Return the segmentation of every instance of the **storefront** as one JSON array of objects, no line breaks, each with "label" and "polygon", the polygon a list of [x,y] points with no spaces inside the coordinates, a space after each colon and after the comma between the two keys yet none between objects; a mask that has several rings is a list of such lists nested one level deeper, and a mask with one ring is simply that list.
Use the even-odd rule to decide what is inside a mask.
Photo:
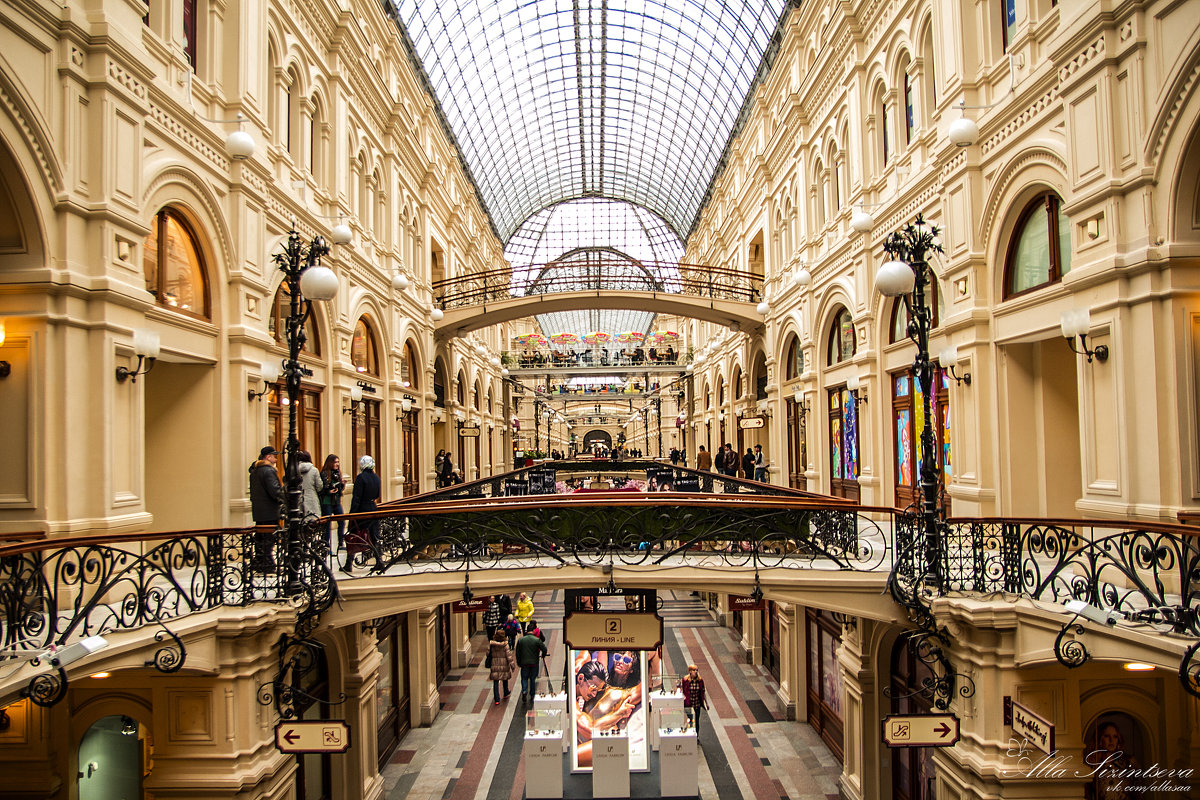
[{"label": "storefront", "polygon": [[837,659],[837,650],[841,642],[841,625],[833,619],[829,611],[805,608],[808,653],[806,674],[807,696],[807,721],[817,731],[839,761],[844,757],[842,687]]},{"label": "storefront", "polygon": [[379,768],[383,768],[410,727],[410,715],[408,631],[407,618],[404,614],[381,619],[376,629],[377,645],[381,658],[376,689]]}]

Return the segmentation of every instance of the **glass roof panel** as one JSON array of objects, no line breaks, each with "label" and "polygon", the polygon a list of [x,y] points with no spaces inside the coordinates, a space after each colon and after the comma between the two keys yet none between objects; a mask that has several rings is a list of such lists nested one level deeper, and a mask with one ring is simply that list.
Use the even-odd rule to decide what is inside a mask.
[{"label": "glass roof panel", "polygon": [[528,217],[563,199],[598,197],[619,199],[648,208],[668,223],[678,237],[689,231],[788,0],[414,0],[392,0],[500,235],[506,243]]},{"label": "glass roof panel", "polygon": [[[598,198],[585,198],[561,203],[535,212],[511,237],[504,254],[513,267],[513,293],[517,295],[587,288],[601,284],[609,288],[643,289],[679,278],[677,263],[683,252],[683,244],[664,220],[646,209],[624,202]],[[572,333],[581,339],[597,330],[615,336],[629,332],[649,333],[654,324],[654,312],[632,309],[584,309],[536,315],[543,334]],[[581,344],[554,348],[578,350],[586,346]],[[619,351],[623,345],[614,341],[608,347]]]}]

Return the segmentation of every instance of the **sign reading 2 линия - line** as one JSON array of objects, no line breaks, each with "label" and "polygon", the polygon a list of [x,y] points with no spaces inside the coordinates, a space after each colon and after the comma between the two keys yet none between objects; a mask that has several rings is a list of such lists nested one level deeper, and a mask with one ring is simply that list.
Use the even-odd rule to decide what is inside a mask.
[{"label": "sign reading 2 \u043b\u0438\u043d\u0438\u044f - line", "polygon": [[610,649],[631,650],[655,650],[662,644],[663,619],[654,613],[639,613],[573,612],[567,616],[564,625],[564,640],[571,649],[580,650]]}]

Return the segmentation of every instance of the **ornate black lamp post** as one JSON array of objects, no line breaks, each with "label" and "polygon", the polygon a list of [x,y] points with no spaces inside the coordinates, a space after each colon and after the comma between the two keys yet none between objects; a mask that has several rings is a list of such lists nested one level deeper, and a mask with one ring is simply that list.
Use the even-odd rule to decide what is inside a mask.
[{"label": "ornate black lamp post", "polygon": [[[284,251],[274,256],[275,263],[282,272],[290,299],[289,314],[284,322],[288,351],[282,370],[289,402],[288,421],[288,437],[285,449],[286,531],[284,556],[287,567],[287,590],[289,594],[301,591],[300,569],[302,520],[300,511],[301,483],[297,454],[300,449],[297,432],[297,408],[302,377],[312,373],[300,364],[299,355],[306,341],[304,326],[311,312],[311,303],[315,300],[331,300],[336,294],[339,281],[331,269],[320,265],[321,258],[329,253],[329,248],[322,236],[316,236],[306,246],[294,228],[290,233]],[[335,242],[342,238],[335,229]]]},{"label": "ornate black lamp post", "polygon": [[931,270],[925,259],[927,253],[942,253],[943,249],[936,239],[939,228],[927,225],[919,213],[914,221],[888,236],[883,245],[891,260],[882,265],[876,276],[875,286],[882,295],[902,298],[908,314],[907,335],[917,346],[913,369],[922,391],[923,428],[920,432],[921,461],[920,470],[920,516],[926,563],[929,579],[941,586],[941,532],[942,506],[939,499],[940,476],[935,456],[935,444],[931,418],[934,370],[929,351],[929,333],[933,324],[931,305],[926,302],[926,291],[931,285]]}]

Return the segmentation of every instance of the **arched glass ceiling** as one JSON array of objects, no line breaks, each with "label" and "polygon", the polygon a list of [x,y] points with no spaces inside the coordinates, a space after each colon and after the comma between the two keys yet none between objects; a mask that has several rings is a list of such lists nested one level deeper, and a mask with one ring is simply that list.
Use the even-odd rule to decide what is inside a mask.
[{"label": "arched glass ceiling", "polygon": [[788,0],[443,0],[392,0],[502,240],[506,243],[523,221],[536,212],[563,200],[590,196],[623,199],[656,212],[682,237],[691,227]]},{"label": "arched glass ceiling", "polygon": [[[623,288],[645,290],[678,278],[676,263],[684,252],[682,243],[666,222],[644,208],[625,202],[595,198],[586,198],[556,204],[531,215],[509,240],[504,254],[513,268],[513,294],[592,288]],[[631,331],[649,333],[656,317],[653,312],[630,308],[563,311],[536,315],[543,334],[572,333],[581,338],[591,332],[600,331],[615,335]],[[555,282],[559,270],[568,280]],[[556,346],[556,349],[577,349],[583,346]],[[664,268],[655,262],[667,262]]]}]

